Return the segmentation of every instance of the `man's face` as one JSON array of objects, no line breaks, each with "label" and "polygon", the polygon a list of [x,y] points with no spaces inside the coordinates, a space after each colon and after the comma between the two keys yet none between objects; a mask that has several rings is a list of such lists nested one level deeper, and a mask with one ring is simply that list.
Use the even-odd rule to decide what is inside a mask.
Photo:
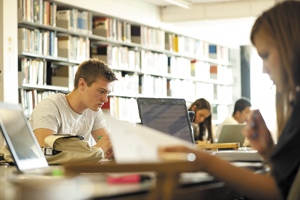
[{"label": "man's face", "polygon": [[94,111],[98,111],[103,105],[104,103],[108,101],[108,94],[111,92],[113,83],[101,78],[99,78],[89,87],[86,85],[84,92],[84,97],[83,95],[84,101],[83,99],[85,106]]},{"label": "man's face", "polygon": [[247,121],[251,111],[250,108],[251,107],[247,107],[241,112],[237,111],[239,112],[238,121],[238,123],[245,123]]}]

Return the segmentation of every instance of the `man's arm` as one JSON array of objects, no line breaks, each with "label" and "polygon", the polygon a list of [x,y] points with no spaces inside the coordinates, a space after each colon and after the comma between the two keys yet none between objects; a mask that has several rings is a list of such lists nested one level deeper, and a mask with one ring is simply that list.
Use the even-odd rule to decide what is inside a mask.
[{"label": "man's arm", "polygon": [[[96,147],[100,147],[105,152],[103,153],[107,153],[111,152],[112,148],[112,146],[110,140],[108,136],[109,130],[105,127],[94,131],[91,133],[94,139],[97,143],[95,146]],[[98,139],[99,136],[102,136],[101,139]],[[112,157],[108,155],[107,155],[107,157]]]},{"label": "man's arm", "polygon": [[54,134],[56,134],[56,132],[49,129],[40,128],[35,130],[34,129],[34,133],[38,142],[41,147],[45,147],[46,146],[44,140],[47,136]]}]

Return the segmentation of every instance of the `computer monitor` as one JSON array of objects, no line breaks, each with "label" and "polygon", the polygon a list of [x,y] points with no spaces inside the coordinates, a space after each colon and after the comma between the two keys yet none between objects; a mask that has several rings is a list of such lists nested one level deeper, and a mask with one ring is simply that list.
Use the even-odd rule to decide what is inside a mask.
[{"label": "computer monitor", "polygon": [[190,121],[187,110],[186,101],[183,99],[159,98],[137,98],[137,100],[141,122],[143,125],[168,134],[179,138],[194,144],[194,138],[192,134]]}]

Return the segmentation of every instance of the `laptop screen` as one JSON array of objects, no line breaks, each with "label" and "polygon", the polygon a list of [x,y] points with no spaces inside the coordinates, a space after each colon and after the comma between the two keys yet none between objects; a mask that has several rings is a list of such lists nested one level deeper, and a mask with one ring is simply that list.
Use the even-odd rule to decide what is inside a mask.
[{"label": "laptop screen", "polygon": [[193,143],[194,141],[191,132],[191,127],[189,119],[185,99],[170,99],[148,98],[139,98],[137,99],[139,110],[139,112],[142,124],[146,126],[154,129],[171,135],[187,141]]},{"label": "laptop screen", "polygon": [[13,105],[2,103],[0,103],[0,125],[1,131],[5,139],[14,159],[17,166],[20,170],[32,169],[42,167],[47,167],[48,165],[38,143],[31,128],[25,118],[23,114],[22,108],[18,105]]},{"label": "laptop screen", "polygon": [[245,136],[242,134],[242,130],[245,126],[245,124],[227,124],[223,125],[218,141],[218,143],[226,143],[239,142],[241,147],[242,147],[245,140]]}]

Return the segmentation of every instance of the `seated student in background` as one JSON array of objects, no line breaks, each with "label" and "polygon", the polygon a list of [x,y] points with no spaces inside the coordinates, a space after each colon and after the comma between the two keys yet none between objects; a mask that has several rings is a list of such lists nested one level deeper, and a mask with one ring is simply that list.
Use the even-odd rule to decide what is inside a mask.
[{"label": "seated student in background", "polygon": [[213,143],[212,126],[211,107],[209,102],[203,98],[200,98],[191,104],[190,108],[187,110],[196,112],[195,113],[194,121],[192,124],[194,134],[194,138],[197,143]]},{"label": "seated student in background", "polygon": [[[74,83],[74,88],[72,92],[66,95],[60,93],[51,95],[41,101],[34,109],[29,119],[29,122],[40,145],[41,146],[45,146],[44,139],[51,134],[73,134],[83,136],[86,141],[89,141],[91,134],[97,143],[95,146],[101,147],[108,158],[113,156],[112,148],[108,136],[108,130],[101,108],[104,103],[108,101],[108,95],[111,91],[113,81],[117,80],[116,76],[110,68],[102,61],[94,59],[91,59],[80,64],[76,73]],[[99,135],[103,138],[98,139]]]},{"label": "seated student in background", "polygon": [[251,32],[251,40],[263,62],[263,72],[267,73],[276,86],[276,104],[277,122],[279,137],[277,145],[275,145],[262,116],[259,111],[254,111],[250,117],[243,132],[250,142],[253,147],[264,157],[266,161],[270,162],[271,174],[256,174],[250,171],[236,167],[225,161],[217,157],[199,150],[182,147],[170,147],[161,149],[161,153],[166,152],[193,152],[196,156],[196,163],[200,170],[207,172],[215,176],[218,180],[223,181],[230,187],[235,189],[250,199],[278,200],[287,199],[300,199],[300,197],[294,195],[299,193],[299,185],[293,185],[295,180],[299,184],[300,148],[300,66],[300,1],[283,1],[272,8],[264,12],[255,22]]},{"label": "seated student in background", "polygon": [[215,139],[218,139],[219,137],[224,124],[243,124],[248,121],[247,120],[251,112],[250,108],[251,106],[251,104],[249,100],[245,98],[241,98],[235,102],[234,110],[232,116],[227,117],[218,127],[217,131],[215,135]]}]

